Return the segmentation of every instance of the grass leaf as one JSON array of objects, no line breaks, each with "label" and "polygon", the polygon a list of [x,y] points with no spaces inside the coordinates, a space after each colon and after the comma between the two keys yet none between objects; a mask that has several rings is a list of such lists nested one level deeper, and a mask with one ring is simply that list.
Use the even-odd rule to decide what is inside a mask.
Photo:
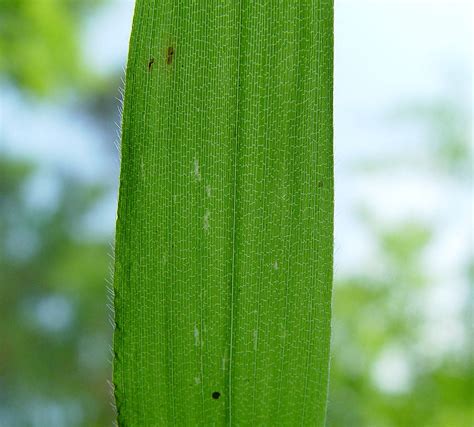
[{"label": "grass leaf", "polygon": [[116,242],[115,291],[114,381],[119,426],[205,425],[324,425],[327,391],[330,330],[333,234],[332,80],[333,66],[333,0],[280,2],[137,0],[127,68],[123,119],[122,156]]}]

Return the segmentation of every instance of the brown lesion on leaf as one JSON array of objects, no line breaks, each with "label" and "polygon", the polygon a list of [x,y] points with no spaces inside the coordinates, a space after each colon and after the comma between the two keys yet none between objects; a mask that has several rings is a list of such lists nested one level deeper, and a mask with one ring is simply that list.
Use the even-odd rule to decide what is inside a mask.
[{"label": "brown lesion on leaf", "polygon": [[173,62],[173,61],[175,54],[175,48],[171,45],[169,46],[168,47],[166,53],[166,63],[167,65],[171,65]]},{"label": "brown lesion on leaf", "polygon": [[154,65],[155,59],[152,57],[151,57],[148,62],[148,66],[147,67],[149,72],[151,72],[153,68],[153,63]]}]

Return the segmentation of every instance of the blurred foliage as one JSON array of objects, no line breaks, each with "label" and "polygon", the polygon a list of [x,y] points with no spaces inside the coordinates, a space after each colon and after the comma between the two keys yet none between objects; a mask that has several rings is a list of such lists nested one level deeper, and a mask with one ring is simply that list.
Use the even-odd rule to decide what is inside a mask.
[{"label": "blurred foliage", "polygon": [[39,171],[32,163],[1,157],[0,162],[1,195],[0,200],[0,266],[1,284],[0,311],[2,318],[0,325],[1,346],[0,359],[0,426],[38,426],[67,425],[102,426],[110,424],[111,416],[109,389],[106,381],[109,374],[109,347],[111,329],[107,320],[105,280],[109,263],[107,243],[81,239],[81,221],[106,190],[99,185],[85,185],[66,175],[55,177],[58,187],[54,201],[47,206],[42,206],[31,192]]},{"label": "blurred foliage", "polygon": [[[375,274],[367,268],[367,274],[345,279],[335,285],[334,306],[334,322],[328,427],[347,427],[351,426],[372,427],[422,426],[429,427],[471,426],[472,412],[473,369],[470,364],[469,349],[465,348],[462,353],[446,352],[435,354],[436,350],[427,346],[422,336],[430,326],[426,324],[420,305],[424,295],[423,290],[430,287],[430,277],[421,264],[421,257],[427,249],[431,232],[422,224],[406,223],[395,229],[372,231],[380,244],[376,262],[381,266]],[[387,377],[387,389],[377,383],[375,376]],[[465,323],[466,331],[469,326],[466,317]]]},{"label": "blurred foliage", "polygon": [[[0,363],[0,427],[33,426],[38,427],[111,425],[113,418],[112,399],[108,380],[111,374],[110,354],[111,328],[108,317],[106,281],[110,275],[111,236],[106,239],[86,233],[88,216],[111,190],[105,183],[87,183],[72,174],[26,160],[11,157],[0,150]],[[45,103],[60,101],[64,108],[71,108],[59,96],[74,90],[80,98],[73,107],[77,114],[87,114],[98,119],[97,127],[106,129],[114,119],[118,84],[116,76],[110,76],[107,82],[98,81],[83,59],[81,51],[81,29],[85,19],[105,1],[99,0],[0,0],[0,81],[27,95],[39,96]]]},{"label": "blurred foliage", "polygon": [[[0,397],[0,427],[32,426],[37,427],[110,426],[113,416],[108,379],[111,373],[110,354],[111,327],[108,321],[106,280],[109,274],[112,235],[106,239],[88,234],[86,217],[110,190],[102,183],[87,183],[65,172],[46,170],[44,165],[8,156],[0,150]],[[462,348],[439,350],[431,348],[425,337],[427,329],[435,334],[420,305],[432,286],[432,276],[423,261],[436,231],[432,225],[411,220],[392,226],[381,225],[371,211],[365,211],[361,223],[375,243],[375,255],[369,264],[362,266],[361,273],[342,278],[335,284],[333,350],[328,420],[327,427],[460,427],[472,425],[473,368],[467,341]],[[115,119],[117,76],[111,76],[92,97],[84,90],[91,85],[93,73],[82,60],[80,50],[80,31],[84,16],[93,12],[101,1],[47,0],[0,0],[0,79],[23,92],[49,98],[66,88],[76,91],[85,112],[105,130]],[[468,186],[471,167],[468,126],[469,114],[452,98],[411,104],[396,119],[414,121],[424,126],[431,171]],[[375,179],[398,165],[392,161],[390,166],[362,171]],[[474,276],[473,259],[465,269],[465,280],[471,284]],[[465,329],[469,330],[470,313],[467,303],[462,319]]]},{"label": "blurred foliage", "polygon": [[84,63],[81,57],[80,41],[80,30],[81,18],[85,13],[90,12],[100,4],[103,0],[0,0],[0,72],[3,78],[10,79],[15,85],[38,95],[50,96],[59,89],[74,87],[79,90],[83,90],[93,82],[93,75]]},{"label": "blurred foliage", "polygon": [[[360,269],[365,273],[342,278],[334,284],[334,321],[328,427],[402,427],[409,426],[438,427],[470,427],[474,419],[473,403],[474,373],[469,335],[472,314],[470,301],[465,301],[453,324],[452,314],[437,316],[445,325],[438,330],[439,324],[432,322],[430,299],[439,281],[426,263],[434,235],[441,232],[435,223],[426,223],[412,219],[389,225],[382,225],[374,213],[364,206],[361,210],[360,223],[375,244],[375,257]],[[390,119],[397,126],[403,124],[422,129],[420,142],[424,148],[422,153],[414,151],[395,159],[388,158],[381,162],[365,163],[359,172],[375,179],[408,169],[435,177],[440,182],[453,182],[457,190],[470,194],[472,187],[472,147],[470,143],[469,112],[460,100],[448,93],[445,97],[425,102],[414,102],[399,109]],[[462,273],[463,284],[472,285],[472,252]],[[446,340],[445,333],[456,336],[460,324],[462,331],[462,343],[451,349],[449,342],[456,342],[450,336],[442,346],[433,342]],[[457,254],[460,260],[466,254]]]}]

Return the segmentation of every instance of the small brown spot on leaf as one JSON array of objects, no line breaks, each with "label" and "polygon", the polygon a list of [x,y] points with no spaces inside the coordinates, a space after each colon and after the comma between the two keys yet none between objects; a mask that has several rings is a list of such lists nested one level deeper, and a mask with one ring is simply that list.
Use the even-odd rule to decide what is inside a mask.
[{"label": "small brown spot on leaf", "polygon": [[166,60],[167,65],[171,65],[173,61],[173,56],[174,58],[175,51],[173,46],[169,46],[167,49],[167,53]]},{"label": "small brown spot on leaf", "polygon": [[151,72],[153,67],[154,62],[154,58],[153,57],[149,59],[148,64],[148,71]]}]

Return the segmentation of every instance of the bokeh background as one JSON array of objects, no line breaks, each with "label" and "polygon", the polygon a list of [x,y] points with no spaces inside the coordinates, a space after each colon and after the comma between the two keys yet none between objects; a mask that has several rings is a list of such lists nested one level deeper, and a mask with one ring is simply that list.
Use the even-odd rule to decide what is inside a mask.
[{"label": "bokeh background", "polygon": [[[474,265],[472,242],[472,8],[470,0],[336,0],[335,47],[336,255],[333,337],[328,427],[465,427],[473,425],[472,292]],[[120,96],[133,10],[133,0],[0,0],[0,427],[111,426],[113,418],[109,381],[111,374],[111,331],[107,285],[110,275],[119,165],[117,150]]]}]

